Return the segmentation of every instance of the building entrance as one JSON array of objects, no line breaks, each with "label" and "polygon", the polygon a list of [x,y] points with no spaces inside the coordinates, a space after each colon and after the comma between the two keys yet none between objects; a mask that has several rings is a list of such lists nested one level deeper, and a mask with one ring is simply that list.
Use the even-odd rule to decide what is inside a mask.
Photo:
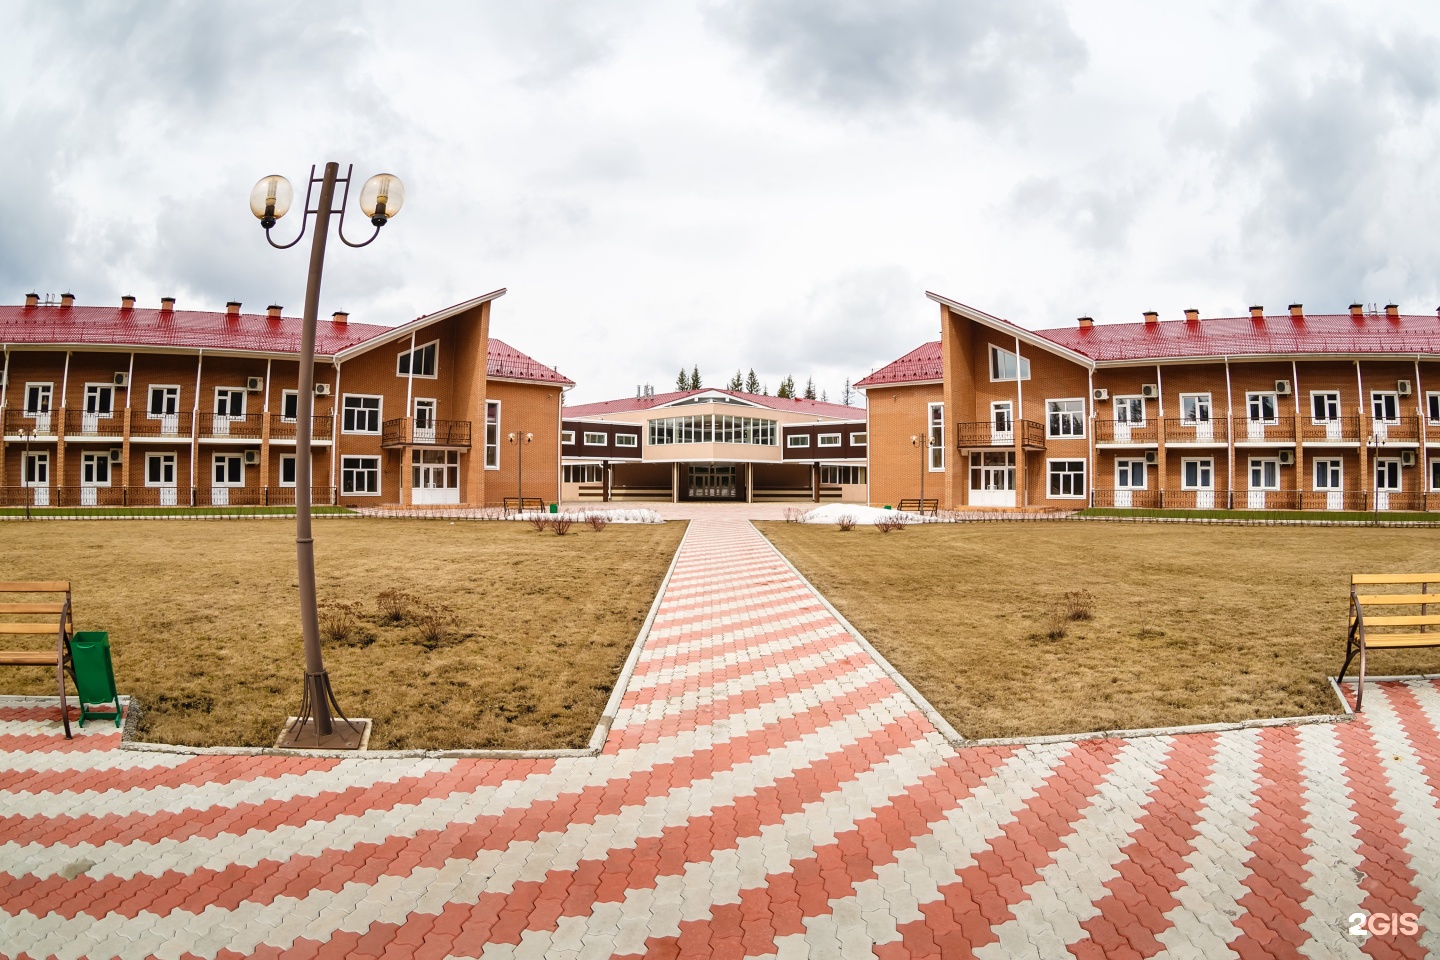
[{"label": "building entrance", "polygon": [[733,500],[739,498],[739,487],[737,483],[737,469],[735,464],[712,464],[708,465],[690,465],[687,470],[686,495],[688,499],[699,500]]}]

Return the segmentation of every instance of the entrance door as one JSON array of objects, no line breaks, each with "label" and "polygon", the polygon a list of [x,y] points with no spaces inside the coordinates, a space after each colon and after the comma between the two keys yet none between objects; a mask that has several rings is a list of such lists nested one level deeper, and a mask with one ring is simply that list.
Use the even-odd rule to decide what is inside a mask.
[{"label": "entrance door", "polygon": [[50,457],[48,452],[31,452],[22,454],[23,459],[22,474],[22,486],[28,489],[30,503],[35,506],[49,506],[49,475]]},{"label": "entrance door", "polygon": [[415,398],[414,403],[414,443],[434,443],[436,438],[436,400],[425,398]]},{"label": "entrance door", "polygon": [[688,469],[688,497],[692,499],[705,500],[724,500],[737,498],[736,470],[735,464],[712,464],[708,465],[691,465]]},{"label": "entrance door", "polygon": [[1266,492],[1279,490],[1279,461],[1274,459],[1252,459],[1249,464],[1250,474],[1249,489],[1247,495],[1247,504],[1250,509],[1264,509],[1266,505]]},{"label": "entrance door", "polygon": [[1375,467],[1376,508],[1380,510],[1390,510],[1390,494],[1402,491],[1401,476],[1401,461],[1397,459],[1377,459]]},{"label": "entrance door", "polygon": [[1214,476],[1213,459],[1191,459],[1182,461],[1182,489],[1194,491],[1196,509],[1213,509],[1215,505]]},{"label": "entrance door", "polygon": [[1339,459],[1317,459],[1314,463],[1314,491],[1326,494],[1326,509],[1334,511],[1342,510],[1344,506],[1343,479],[1343,461]]},{"label": "entrance door", "polygon": [[1144,397],[1117,397],[1114,401],[1114,412],[1115,416],[1114,435],[1115,441],[1121,443],[1127,443],[1131,441],[1131,434],[1132,426],[1144,426]]},{"label": "entrance door", "polygon": [[1013,413],[1013,403],[1009,401],[997,401],[991,403],[992,443],[999,445],[1013,444],[1014,440]]},{"label": "entrance door", "polygon": [[82,467],[81,504],[85,506],[95,506],[98,502],[97,488],[110,487],[110,461],[108,451],[84,453],[82,459]]},{"label": "entrance door", "polygon": [[111,417],[113,412],[114,386],[109,384],[87,384],[82,417],[82,433],[94,434],[99,432],[100,420]]},{"label": "entrance door", "polygon": [[1015,507],[1016,503],[1015,451],[987,451],[970,453],[970,479],[969,504],[975,506]]},{"label": "entrance door", "polygon": [[158,501],[160,506],[177,506],[178,498],[176,463],[176,453],[152,453],[146,455],[146,467],[145,482],[147,487],[158,489]]},{"label": "entrance door", "polygon": [[216,388],[215,415],[213,419],[213,436],[229,436],[231,422],[244,419],[246,391],[234,388]]},{"label": "entrance door", "polygon": [[49,383],[36,383],[26,385],[24,416],[34,419],[34,433],[38,435],[48,435],[52,433],[51,406],[53,391],[53,385]]},{"label": "entrance door", "polygon": [[[413,504],[456,504],[460,503],[458,473],[458,451],[450,450],[412,450],[412,491],[411,500]],[[433,431],[433,418],[429,422]],[[417,415],[417,432],[419,420]]]},{"label": "entrance door", "polygon": [[1131,508],[1134,503],[1133,491],[1146,489],[1146,462],[1142,459],[1117,459],[1115,466],[1116,477],[1115,482],[1115,506],[1121,508]]}]

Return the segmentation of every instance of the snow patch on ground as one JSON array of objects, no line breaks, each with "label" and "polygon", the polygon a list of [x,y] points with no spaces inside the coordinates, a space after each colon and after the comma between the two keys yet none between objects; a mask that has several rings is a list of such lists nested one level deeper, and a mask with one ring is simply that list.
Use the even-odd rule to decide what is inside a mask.
[{"label": "snow patch on ground", "polygon": [[880,520],[886,519],[903,518],[906,523],[930,523],[937,522],[937,518],[921,515],[917,513],[897,511],[852,504],[828,504],[808,511],[800,518],[800,522],[811,524],[838,524],[842,518],[847,516],[853,518],[857,524],[872,525]]},{"label": "snow patch on ground", "polygon": [[560,516],[579,522],[584,522],[593,516],[602,517],[610,523],[631,524],[663,523],[664,519],[657,511],[650,509],[636,509],[632,508],[604,509],[593,508],[580,510],[567,510],[557,514],[552,514],[547,511],[533,511],[511,514],[507,519],[528,521],[541,518],[548,519]]}]

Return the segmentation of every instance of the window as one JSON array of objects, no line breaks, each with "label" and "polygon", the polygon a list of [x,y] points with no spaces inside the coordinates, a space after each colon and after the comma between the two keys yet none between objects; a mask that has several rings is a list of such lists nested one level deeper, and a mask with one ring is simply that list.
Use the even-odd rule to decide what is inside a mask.
[{"label": "window", "polygon": [[1277,423],[1277,395],[1271,391],[1267,393],[1247,393],[1248,419],[1253,422]]},{"label": "window", "polygon": [[1188,490],[1213,490],[1213,459],[1188,459],[1182,460],[1182,488]]},{"label": "window", "polygon": [[111,486],[110,473],[110,464],[108,451],[84,453],[82,459],[82,485],[93,487],[107,487]]},{"label": "window", "polygon": [[792,434],[787,437],[787,448],[808,448],[810,445],[810,436],[807,434]]},{"label": "window", "polygon": [[1378,459],[1375,464],[1375,491],[1380,492],[1398,492],[1402,490],[1401,468],[1403,463],[1398,459]]},{"label": "window", "polygon": [[375,456],[346,456],[341,458],[341,493],[348,495],[380,495],[380,458]]},{"label": "window", "polygon": [[296,486],[296,455],[282,455],[279,460],[279,486],[283,488],[292,488]]},{"label": "window", "polygon": [[438,348],[438,341],[433,341],[425,345],[416,347],[413,352],[409,350],[402,351],[397,357],[397,376],[411,376],[429,378],[435,378]]},{"label": "window", "polygon": [[562,480],[566,483],[602,483],[604,469],[601,464],[571,464],[562,466]]},{"label": "window", "polygon": [[1123,459],[1116,461],[1116,488],[1126,490],[1144,490],[1147,486],[1146,462],[1142,459]]},{"label": "window", "polygon": [[1049,498],[1081,498],[1085,496],[1085,460],[1049,460],[1048,464],[1049,474]]},{"label": "window", "polygon": [[778,422],[764,419],[717,414],[653,419],[647,422],[648,445],[660,445],[707,442],[735,443],[778,446]]},{"label": "window", "polygon": [[817,445],[821,447],[837,447],[841,446],[841,434],[820,434],[817,439]]},{"label": "window", "polygon": [[851,446],[868,446],[868,434],[865,432],[851,432],[849,438]]},{"label": "window", "polygon": [[1375,419],[1386,423],[1398,423],[1399,417],[1399,400],[1398,393],[1375,391],[1372,395],[1372,414]]},{"label": "window", "polygon": [[[1017,377],[1017,354],[1004,350],[994,345],[990,345],[990,378],[992,382],[1007,381],[1015,381]],[[1029,361],[1023,358],[1019,358],[1018,369],[1019,373],[1018,380],[1030,380],[1030,366]]]},{"label": "window", "polygon": [[628,433],[618,433],[614,435],[614,445],[618,447],[638,448],[639,435]]},{"label": "window", "polygon": [[283,390],[281,401],[281,422],[294,423],[298,416],[298,391]]},{"label": "window", "polygon": [[944,430],[944,403],[930,403],[928,407],[927,415],[929,427],[930,445],[928,453],[929,459],[928,467],[931,472],[943,471],[945,463]]},{"label": "window", "polygon": [[382,397],[376,396],[347,394],[343,398],[342,432],[349,434],[378,434],[380,430],[382,405]]},{"label": "window", "polygon": [[1430,459],[1430,486],[1432,491],[1440,492],[1440,457]]},{"label": "window", "polygon": [[499,469],[499,450],[501,405],[499,401],[486,401],[485,469]]},{"label": "window", "polygon": [[108,417],[112,415],[113,409],[114,386],[110,384],[87,384],[85,389],[84,410],[85,414],[101,417]]},{"label": "window", "polygon": [[1338,392],[1330,391],[1312,392],[1312,421],[1317,424],[1335,421],[1340,418],[1340,397]]},{"label": "window", "polygon": [[213,486],[222,487],[244,487],[244,468],[242,455],[236,454],[223,453],[214,455],[213,460],[212,480]]},{"label": "window", "polygon": [[147,417],[153,419],[178,415],[178,409],[179,387],[171,385],[151,385],[148,394]]},{"label": "window", "polygon": [[975,452],[970,454],[970,492],[1011,491],[1016,490],[1015,479],[1015,452],[1011,450],[1002,452]]},{"label": "window", "polygon": [[1440,425],[1440,392],[1429,392],[1426,397],[1427,401],[1426,407],[1427,411],[1427,418],[1430,424],[1435,425]]},{"label": "window", "polygon": [[822,464],[820,468],[820,483],[830,485],[852,485],[865,484],[867,480],[867,468],[863,466],[849,465]]},{"label": "window", "polygon": [[215,397],[214,412],[217,416],[238,418],[245,415],[246,390],[238,388],[220,387],[216,388]]},{"label": "window", "polygon": [[1189,425],[1194,425],[1198,423],[1208,423],[1211,419],[1211,398],[1209,393],[1204,394],[1180,394],[1182,423]]},{"label": "window", "polygon": [[1115,422],[1137,425],[1145,425],[1145,412],[1143,396],[1129,396],[1127,397],[1115,397],[1113,401],[1115,418]]},{"label": "window", "polygon": [[603,446],[607,445],[607,435],[603,432],[584,432],[584,444],[594,446]]},{"label": "window", "polygon": [[458,450],[420,450],[412,465],[412,489],[458,489]]},{"label": "window", "polygon": [[563,444],[573,444],[575,441],[575,431],[571,430],[566,430],[562,432],[561,440]]},{"label": "window", "polygon": [[27,383],[25,395],[24,412],[27,416],[34,417],[40,414],[47,414],[51,412],[51,406],[53,391],[53,383]]},{"label": "window", "polygon": [[1249,463],[1250,477],[1249,489],[1253,491],[1276,491],[1280,489],[1280,466],[1277,459],[1251,459]]},{"label": "window", "polygon": [[50,456],[49,452],[42,451],[38,452],[22,453],[23,464],[22,477],[22,487],[49,487],[49,472]]},{"label": "window", "polygon": [[1339,459],[1316,459],[1314,463],[1314,491],[1343,491],[1343,461]]},{"label": "window", "polygon": [[1048,426],[1048,436],[1055,438],[1061,437],[1084,438],[1084,401],[1079,399],[1047,400]]},{"label": "window", "polygon": [[176,485],[176,455],[172,453],[151,453],[146,455],[146,466],[145,481],[147,487],[170,487]]}]

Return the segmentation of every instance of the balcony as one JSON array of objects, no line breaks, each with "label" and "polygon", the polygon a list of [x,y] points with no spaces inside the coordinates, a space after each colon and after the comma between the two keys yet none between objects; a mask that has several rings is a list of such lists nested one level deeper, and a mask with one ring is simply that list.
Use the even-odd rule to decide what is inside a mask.
[{"label": "balcony", "polygon": [[[296,428],[297,422],[295,418],[288,418],[273,413],[270,418],[270,440],[278,442],[293,442],[296,437]],[[328,415],[312,415],[312,441],[328,443],[332,439],[334,418]]]},{"label": "balcony", "polygon": [[[86,507],[117,508],[295,506],[295,491],[293,487],[205,487],[149,486],[125,487],[118,485],[111,486],[22,487],[18,486],[0,487],[0,507],[39,507],[62,508]],[[331,505],[336,502],[336,487],[312,487],[312,504]]]},{"label": "balcony", "polygon": [[1180,418],[1166,418],[1163,422],[1163,436],[1166,444],[1178,444],[1198,446],[1228,446],[1228,421],[1224,419],[1199,420]]},{"label": "balcony", "polygon": [[3,421],[3,432],[5,437],[11,439],[20,439],[23,433],[36,438],[54,438],[57,434],[62,421],[57,413],[29,413],[14,409],[5,409]]},{"label": "balcony", "polygon": [[1095,442],[1099,445],[1134,446],[1153,446],[1159,443],[1159,424],[1155,421],[1136,423],[1097,419],[1093,421]]},{"label": "balcony", "polygon": [[993,447],[1010,448],[1015,446],[1017,430],[1024,450],[1044,450],[1046,446],[1046,436],[1044,424],[1038,422],[1022,420],[1013,422],[1011,430],[998,429],[993,422],[964,422],[955,424],[957,449]]},{"label": "balcony", "polygon": [[259,441],[262,437],[265,414],[230,415],[210,413],[200,413],[199,418],[199,437],[203,440],[224,440]]},{"label": "balcony", "polygon": [[1375,444],[1382,446],[1388,444],[1417,445],[1421,439],[1420,418],[1416,416],[1403,416],[1391,421],[1370,418],[1368,422],[1370,427],[1369,434]]},{"label": "balcony", "polygon": [[439,447],[467,448],[471,446],[471,421],[445,420],[430,420],[417,423],[415,418],[398,418],[384,422],[382,426],[382,447],[400,447],[414,445],[431,445]]},{"label": "balcony", "polygon": [[1254,420],[1239,418],[1234,419],[1234,441],[1237,446],[1290,445],[1295,444],[1295,417],[1277,417],[1266,420]]},{"label": "balcony", "polygon": [[64,434],[67,439],[100,439],[119,440],[123,438],[125,410],[108,414],[89,413],[79,410],[67,410],[63,412],[64,424]]},{"label": "balcony", "polygon": [[1323,446],[1327,444],[1348,445],[1358,445],[1361,441],[1361,418],[1357,416],[1342,416],[1330,420],[1317,422],[1308,417],[1300,419],[1300,439],[1307,445]]}]

